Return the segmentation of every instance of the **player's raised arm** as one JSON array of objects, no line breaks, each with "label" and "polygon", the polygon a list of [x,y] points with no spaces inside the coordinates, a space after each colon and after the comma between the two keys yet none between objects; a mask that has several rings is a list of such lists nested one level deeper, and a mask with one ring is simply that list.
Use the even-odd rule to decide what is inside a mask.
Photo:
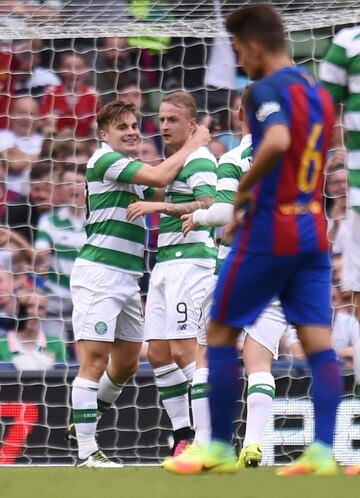
[{"label": "player's raised arm", "polygon": [[133,178],[132,182],[136,184],[147,185],[158,187],[166,187],[176,176],[179,171],[182,167],[187,157],[193,152],[202,146],[207,145],[210,140],[210,135],[208,130],[205,126],[201,125],[196,128],[196,130],[190,139],[183,146],[183,147],[165,160],[158,166],[152,166],[145,164],[139,170]]}]

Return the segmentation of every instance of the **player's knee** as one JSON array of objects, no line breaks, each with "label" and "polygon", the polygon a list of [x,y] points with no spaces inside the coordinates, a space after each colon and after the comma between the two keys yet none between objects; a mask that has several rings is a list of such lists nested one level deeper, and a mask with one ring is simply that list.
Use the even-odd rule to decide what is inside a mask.
[{"label": "player's knee", "polygon": [[180,368],[183,368],[194,361],[195,360],[194,356],[187,351],[179,349],[175,349],[172,353],[172,358],[173,362],[177,364]]},{"label": "player's knee", "polygon": [[147,357],[149,362],[153,368],[157,368],[168,364],[172,362],[171,357],[169,357],[168,350],[167,348],[161,347],[161,344],[152,344],[150,341],[147,353]]},{"label": "player's knee", "polygon": [[80,365],[79,374],[80,377],[95,379],[99,380],[105,371],[107,367],[108,362],[108,358],[105,354],[104,356],[98,355],[93,355],[92,357],[87,359],[87,361]]}]

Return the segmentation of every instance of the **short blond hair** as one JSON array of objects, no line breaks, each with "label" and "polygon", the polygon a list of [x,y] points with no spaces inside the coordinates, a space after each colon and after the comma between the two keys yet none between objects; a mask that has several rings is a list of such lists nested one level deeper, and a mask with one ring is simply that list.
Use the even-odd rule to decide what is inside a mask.
[{"label": "short blond hair", "polygon": [[175,91],[171,93],[163,98],[161,103],[169,103],[177,107],[182,107],[186,108],[189,112],[190,117],[196,119],[197,111],[197,107],[195,99],[191,96],[188,92],[179,90],[180,91]]}]

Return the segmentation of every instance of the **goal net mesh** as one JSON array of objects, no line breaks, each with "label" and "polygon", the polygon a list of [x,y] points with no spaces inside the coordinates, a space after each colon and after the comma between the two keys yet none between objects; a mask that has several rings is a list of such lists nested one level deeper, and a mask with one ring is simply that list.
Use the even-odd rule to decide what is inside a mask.
[{"label": "goal net mesh", "polygon": [[[195,0],[174,1],[150,0],[3,0],[0,4],[0,435],[0,464],[73,464],[77,451],[64,441],[64,429],[71,420],[70,393],[78,362],[71,324],[71,302],[68,291],[70,270],[79,247],[84,243],[83,180],[85,163],[97,145],[94,117],[101,106],[115,98],[134,101],[143,115],[138,157],[151,164],[157,164],[162,155],[157,116],[162,94],[179,88],[189,90],[198,102],[199,119],[208,121],[213,137],[211,146],[216,157],[239,143],[240,132],[237,113],[241,91],[248,80],[239,67],[224,27],[223,17],[236,8],[255,2]],[[338,228],[345,216],[346,192],[345,150],[340,117],[338,131],[328,165],[325,191],[327,213],[333,246],[334,284],[334,314],[338,327],[336,348],[342,351],[349,348],[342,359],[347,393],[340,405],[335,442],[335,455],[342,464],[360,462],[359,444],[360,438],[360,401],[354,396],[351,349],[358,334],[354,321],[351,297],[339,296],[341,271],[342,233]],[[169,453],[171,434],[169,420],[163,411],[144,350],[140,371],[126,387],[114,407],[100,420],[98,431],[100,444],[110,456],[119,456],[127,463],[157,463]],[[278,392],[266,429],[263,450],[265,464],[289,463],[313,437],[313,413],[310,398],[310,380],[306,364],[292,355],[289,341],[284,340],[279,361],[273,363]],[[271,2],[282,14],[286,24],[289,49],[295,63],[307,65],[315,73],[335,33],[342,27],[359,22],[360,9],[358,1],[300,0]],[[147,217],[145,273],[141,286],[144,303],[156,252],[156,231],[158,218]],[[246,420],[246,383],[244,379],[237,423],[234,432],[236,445],[241,446]],[[41,318],[41,332],[24,342],[24,318]]]}]

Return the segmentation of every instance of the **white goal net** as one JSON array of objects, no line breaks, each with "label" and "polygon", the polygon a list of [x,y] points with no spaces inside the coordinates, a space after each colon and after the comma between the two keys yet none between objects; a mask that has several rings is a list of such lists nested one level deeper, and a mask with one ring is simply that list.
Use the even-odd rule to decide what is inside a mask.
[{"label": "white goal net", "polygon": [[[158,108],[163,94],[176,89],[187,89],[197,101],[200,120],[206,118],[212,134],[211,150],[217,157],[238,144],[241,134],[237,111],[241,92],[248,80],[236,60],[222,20],[230,11],[253,2],[225,0],[1,0],[0,5],[0,439],[0,464],[30,463],[73,464],[77,452],[64,439],[64,430],[71,420],[70,387],[78,365],[71,324],[72,303],[69,294],[69,276],[74,259],[85,239],[83,199],[82,193],[86,161],[97,145],[94,115],[104,104],[116,98],[135,102],[142,115],[138,158],[155,165],[163,155],[158,125]],[[338,317],[337,347],[342,356],[347,396],[340,405],[334,454],[341,463],[359,462],[360,401],[353,396],[352,349],[357,334],[352,300],[339,295],[342,237],[336,228],[346,215],[346,190],[345,148],[340,124],[329,162],[326,184],[326,208],[331,228],[334,274],[334,314]],[[99,423],[99,443],[109,455],[119,456],[127,463],[157,463],[168,454],[171,435],[169,420],[163,411],[144,350],[140,371],[124,390],[114,407],[107,412]],[[264,464],[289,462],[312,439],[313,427],[309,374],[304,362],[293,358],[289,345],[284,341],[279,362],[274,363],[274,375],[277,381],[277,394],[264,438]],[[334,35],[340,28],[360,22],[360,2],[349,0],[280,0],[271,3],[281,11],[286,24],[289,49],[296,64],[305,64],[315,73]],[[144,278],[140,283],[145,303],[149,276],[155,260],[158,219],[154,215],[146,219],[147,241]],[[31,315],[42,320],[32,347],[24,346],[16,326]],[[238,445],[243,439],[246,415],[244,383],[235,435]]]}]

